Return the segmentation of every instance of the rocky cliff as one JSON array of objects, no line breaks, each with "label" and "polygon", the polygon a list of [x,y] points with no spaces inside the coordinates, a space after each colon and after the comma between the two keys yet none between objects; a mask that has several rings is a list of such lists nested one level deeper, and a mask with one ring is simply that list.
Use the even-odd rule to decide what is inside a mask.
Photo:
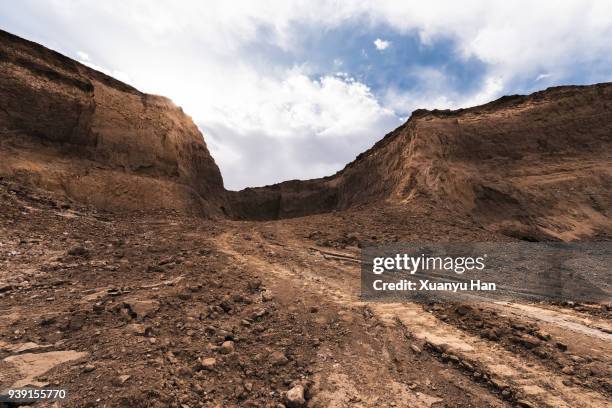
[{"label": "rocky cliff", "polygon": [[389,134],[334,176],[306,181],[290,181],[267,187],[246,189],[232,194],[233,214],[247,218],[283,218],[344,209],[358,205],[372,203],[416,205],[424,200],[436,206],[470,218],[486,227],[523,239],[571,239],[609,235],[612,230],[610,219],[612,208],[612,84],[600,84],[591,86],[573,86],[553,88],[527,96],[511,96],[477,107],[453,111],[415,111],[407,123]]},{"label": "rocky cliff", "polygon": [[199,131],[190,118],[165,97],[144,94],[125,84],[39,45],[0,30],[0,175],[64,194],[72,199],[110,210],[133,210],[172,209],[209,216],[220,215],[224,192],[221,175]]}]

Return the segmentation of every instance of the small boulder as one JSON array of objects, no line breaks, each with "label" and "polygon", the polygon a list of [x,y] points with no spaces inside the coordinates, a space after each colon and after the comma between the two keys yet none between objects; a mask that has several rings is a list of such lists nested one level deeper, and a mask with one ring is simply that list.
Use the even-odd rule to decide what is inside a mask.
[{"label": "small boulder", "polygon": [[126,326],[128,332],[134,335],[144,336],[146,333],[146,328],[144,325],[140,324],[130,324]]},{"label": "small boulder", "polygon": [[159,308],[159,302],[152,300],[127,300],[123,303],[125,307],[128,308],[131,316],[139,319],[143,319],[154,314]]},{"label": "small boulder", "polygon": [[304,394],[305,392],[303,385],[296,385],[288,391],[285,396],[285,400],[287,408],[299,408],[304,407],[306,403]]},{"label": "small boulder", "polygon": [[234,346],[234,342],[230,340],[223,342],[219,350],[222,354],[229,354],[233,352],[235,348]]},{"label": "small boulder", "polygon": [[76,246],[71,248],[67,251],[68,255],[74,256],[77,257],[88,257],[90,253],[87,249],[81,246]]},{"label": "small boulder", "polygon": [[212,358],[206,358],[202,360],[201,365],[203,369],[210,370],[214,369],[217,363],[216,359],[211,357]]},{"label": "small boulder", "polygon": [[271,353],[269,357],[269,360],[271,364],[275,366],[279,366],[287,364],[289,361],[285,354],[283,352],[279,351],[274,351],[276,352]]},{"label": "small boulder", "polygon": [[112,384],[115,386],[121,386],[125,384],[131,377],[130,375],[118,375],[120,376],[116,377],[112,380]]}]

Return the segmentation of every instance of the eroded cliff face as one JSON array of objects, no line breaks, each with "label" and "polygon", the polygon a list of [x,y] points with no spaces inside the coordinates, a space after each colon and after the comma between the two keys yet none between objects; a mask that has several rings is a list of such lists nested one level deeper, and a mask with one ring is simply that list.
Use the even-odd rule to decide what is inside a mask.
[{"label": "eroded cliff face", "polygon": [[597,238],[612,236],[612,84],[553,88],[527,96],[510,96],[481,106],[455,111],[415,111],[410,119],[332,177],[302,181],[289,181],[274,185],[235,192],[225,191],[220,173],[193,121],[167,98],[144,94],[129,86],[34,43],[0,31],[0,176],[60,193],[77,201],[110,210],[140,210],[171,209],[204,216],[264,220],[294,217],[372,205],[431,206],[488,228],[524,240]]},{"label": "eroded cliff face", "polygon": [[388,135],[334,176],[315,180],[287,182],[272,186],[243,190],[232,195],[233,213],[236,217],[257,218],[283,218],[344,209],[362,204],[385,203],[404,205],[418,205],[424,201],[471,219],[487,228],[526,240],[559,239],[569,240],[587,237],[609,236],[612,231],[611,215],[612,207],[612,83],[589,86],[553,88],[527,96],[506,97],[482,106],[456,111],[416,111],[408,122]]},{"label": "eroded cliff face", "polygon": [[202,136],[192,120],[167,98],[144,94],[129,86],[39,45],[0,30],[0,175],[62,193],[75,200],[109,210],[140,210],[171,209],[208,216],[222,215],[224,192],[220,171],[208,151]]}]

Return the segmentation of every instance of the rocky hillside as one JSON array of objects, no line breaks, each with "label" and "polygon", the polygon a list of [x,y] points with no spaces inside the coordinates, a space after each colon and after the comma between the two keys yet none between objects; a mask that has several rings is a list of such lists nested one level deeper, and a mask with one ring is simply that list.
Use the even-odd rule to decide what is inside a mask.
[{"label": "rocky hillside", "polygon": [[203,215],[221,214],[220,208],[224,190],[219,169],[210,155],[201,134],[190,118],[167,98],[144,94],[129,86],[39,45],[0,31],[0,168],[0,176],[61,193],[70,199],[111,210],[136,210],[172,209]]},{"label": "rocky hillside", "polygon": [[556,239],[570,239],[610,236],[612,203],[612,84],[553,88],[527,96],[511,96],[477,107],[453,111],[415,111],[407,123],[392,132],[334,176],[306,181],[290,181],[267,187],[246,189],[233,195],[234,213],[249,218],[282,218],[344,209],[358,205],[383,202],[417,205],[424,200],[467,217],[488,228],[525,240]]}]

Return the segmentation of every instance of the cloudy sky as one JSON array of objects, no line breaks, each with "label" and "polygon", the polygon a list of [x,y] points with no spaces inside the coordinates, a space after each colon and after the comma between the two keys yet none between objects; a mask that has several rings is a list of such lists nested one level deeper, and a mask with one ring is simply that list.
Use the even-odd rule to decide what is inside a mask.
[{"label": "cloudy sky", "polygon": [[51,48],[131,84],[145,92],[168,96],[190,114],[203,132],[208,145],[222,171],[227,188],[237,189],[297,178],[311,178],[331,174],[404,121],[417,108],[459,108],[484,103],[505,94],[527,93],[555,85],[612,81],[612,0],[544,1],[434,1],[385,0],[363,1],[262,1],[130,1],[22,0],[0,4],[0,27]]}]

